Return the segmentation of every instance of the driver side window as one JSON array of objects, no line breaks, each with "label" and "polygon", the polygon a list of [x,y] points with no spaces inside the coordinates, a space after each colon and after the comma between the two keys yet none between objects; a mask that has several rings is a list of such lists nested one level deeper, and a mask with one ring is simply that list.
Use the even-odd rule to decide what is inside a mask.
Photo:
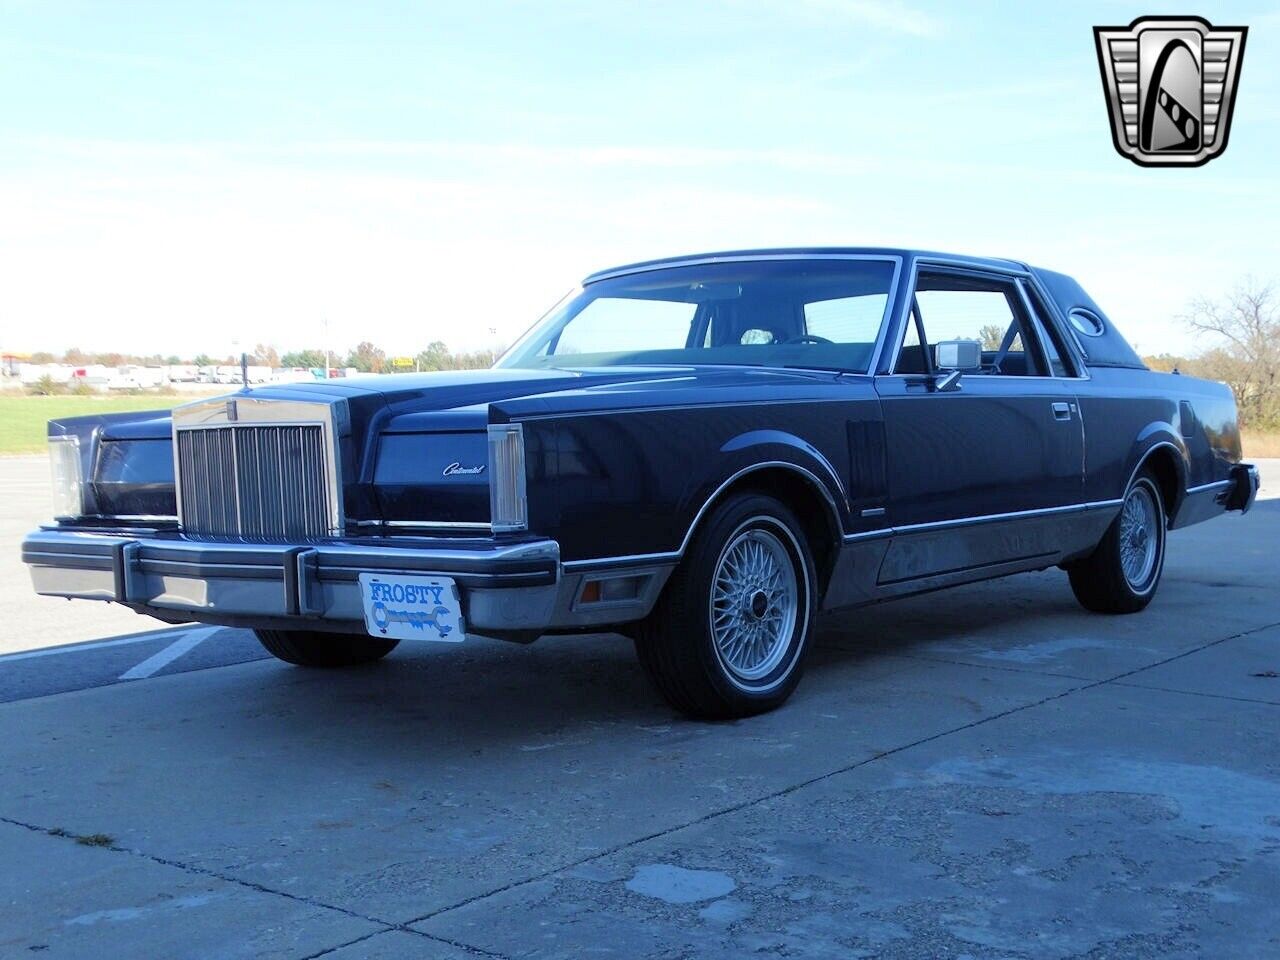
[{"label": "driver side window", "polygon": [[[1011,281],[921,270],[917,281],[914,313],[918,313],[919,322],[909,322],[897,372],[923,373],[936,345],[945,341],[968,340],[981,344],[982,368],[972,374],[1011,376],[1043,376],[1037,354],[1027,346],[1032,341],[1016,289]],[[921,330],[926,343],[921,346]]]}]

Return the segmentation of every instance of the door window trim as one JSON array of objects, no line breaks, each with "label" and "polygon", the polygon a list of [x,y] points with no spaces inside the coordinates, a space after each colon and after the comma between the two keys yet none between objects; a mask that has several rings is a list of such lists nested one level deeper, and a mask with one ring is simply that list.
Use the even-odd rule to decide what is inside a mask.
[{"label": "door window trim", "polygon": [[1092,379],[1086,352],[1055,301],[1034,275],[1026,274],[1021,278],[1035,294],[1038,302],[1044,307],[1040,318],[1046,326],[1059,332],[1059,342],[1065,346],[1075,372],[1073,376],[1058,379],[1087,380]]},{"label": "door window trim", "polygon": [[[1047,315],[1047,311],[1036,308],[1038,304],[1048,303],[1043,293],[1026,279],[1019,278],[1016,282],[1024,307],[1028,314],[1036,335],[1041,341],[1041,351],[1046,364],[1045,369],[1052,370],[1052,364],[1047,347],[1058,328],[1052,317]],[[1087,369],[1077,356],[1070,338],[1059,335],[1054,345],[1069,373],[1060,376],[1055,374],[1040,379],[1075,380],[1088,378]]]},{"label": "door window trim", "polygon": [[[899,324],[901,335],[896,337],[887,372],[877,376],[910,377],[918,378],[931,375],[911,372],[899,373],[896,368],[907,336],[907,324],[918,321],[918,310],[916,298],[919,274],[923,270],[964,278],[983,280],[996,284],[1013,286],[1017,291],[1017,300],[1024,312],[1028,330],[1023,331],[1033,342],[1024,346],[1030,354],[1033,350],[1041,369],[1048,370],[1050,374],[980,374],[984,380],[1042,381],[1069,379],[1052,375],[1052,366],[1041,339],[1042,333],[1036,320],[1037,314],[1020,284],[1031,276],[1022,269],[1001,270],[975,266],[964,262],[921,258],[914,262],[911,274],[905,315]],[[932,371],[933,363],[926,349],[925,366]],[[1011,312],[1016,306],[1011,303]]]},{"label": "door window trim", "polygon": [[[1045,308],[1044,321],[1060,331],[1066,329],[1064,318],[1056,303],[1036,277],[1027,269],[1012,263],[1007,266],[996,264],[985,264],[978,266],[969,261],[937,256],[915,256],[910,261],[910,271],[899,307],[888,319],[879,342],[876,361],[869,369],[870,375],[878,377],[921,377],[917,374],[894,372],[906,336],[906,326],[911,320],[911,307],[914,300],[916,283],[921,267],[942,267],[975,274],[1011,279],[1028,284]],[[1064,338],[1076,375],[1068,377],[1030,377],[1022,376],[1009,379],[1068,380],[1088,381],[1092,379],[1088,363],[1076,337],[1071,335]],[[1005,375],[985,375],[991,378],[1002,379]],[[887,358],[888,363],[880,363]]]}]

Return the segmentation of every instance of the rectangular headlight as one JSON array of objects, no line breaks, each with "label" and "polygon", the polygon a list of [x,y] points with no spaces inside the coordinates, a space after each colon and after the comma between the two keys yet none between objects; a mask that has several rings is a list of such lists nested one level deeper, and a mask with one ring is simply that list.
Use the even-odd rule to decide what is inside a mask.
[{"label": "rectangular headlight", "polygon": [[488,442],[489,446],[491,527],[496,532],[520,531],[526,529],[528,520],[527,509],[524,438],[522,424],[496,424],[488,426]]},{"label": "rectangular headlight", "polygon": [[52,474],[53,512],[55,519],[73,519],[83,515],[83,479],[78,438],[74,436],[49,437],[49,452]]}]

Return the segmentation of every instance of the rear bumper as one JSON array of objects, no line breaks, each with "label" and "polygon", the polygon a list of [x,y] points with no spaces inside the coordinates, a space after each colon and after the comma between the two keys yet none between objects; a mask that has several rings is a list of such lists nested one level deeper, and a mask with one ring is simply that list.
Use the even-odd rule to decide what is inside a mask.
[{"label": "rear bumper", "polygon": [[493,635],[522,635],[626,622],[646,616],[669,571],[655,571],[648,588],[629,606],[592,609],[577,602],[585,573],[564,574],[556,541],[548,539],[501,545],[486,541],[438,546],[326,543],[300,545],[195,542],[168,535],[90,533],[48,528],[27,536],[21,548],[37,594],[112,601],[173,622],[198,621],[236,626],[363,631],[363,610],[358,579],[361,572],[448,576],[458,584],[468,631]]},{"label": "rear bumper", "polygon": [[1255,501],[1260,488],[1260,475],[1256,466],[1249,464],[1238,464],[1231,469],[1231,483],[1226,497],[1225,504],[1227,510],[1246,512],[1251,508]]}]

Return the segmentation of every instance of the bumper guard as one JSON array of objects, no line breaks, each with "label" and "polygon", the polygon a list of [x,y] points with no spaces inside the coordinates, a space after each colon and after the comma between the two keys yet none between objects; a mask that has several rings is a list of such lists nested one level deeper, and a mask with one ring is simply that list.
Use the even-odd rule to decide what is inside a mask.
[{"label": "bumper guard", "polygon": [[49,526],[25,538],[21,558],[28,565],[37,594],[116,602],[172,623],[196,621],[232,626],[362,632],[364,627],[358,576],[363,572],[446,576],[458,583],[468,632],[528,641],[552,630],[578,630],[627,622],[646,616],[671,571],[667,564],[629,570],[641,585],[634,597],[620,602],[582,604],[581,589],[593,570],[567,570],[561,565],[559,544],[550,538],[512,543],[451,541],[441,545],[326,542],[300,545],[190,541],[161,531],[91,532]]},{"label": "bumper guard", "polygon": [[308,624],[293,622],[295,628],[363,629],[363,611],[357,577],[364,571],[452,577],[459,585],[469,628],[482,632],[543,629],[553,621],[560,584],[559,549],[556,541],[542,540],[509,545],[454,548],[374,547],[341,543],[304,545],[197,542],[156,537],[120,536],[46,528],[25,538],[21,556],[29,568],[37,594],[114,601],[169,620],[219,622],[234,625],[278,625],[280,621],[321,621]]},{"label": "bumper guard", "polygon": [[1226,510],[1247,513],[1254,503],[1260,488],[1260,475],[1257,467],[1251,464],[1238,464],[1231,470],[1231,482],[1225,503]]}]

